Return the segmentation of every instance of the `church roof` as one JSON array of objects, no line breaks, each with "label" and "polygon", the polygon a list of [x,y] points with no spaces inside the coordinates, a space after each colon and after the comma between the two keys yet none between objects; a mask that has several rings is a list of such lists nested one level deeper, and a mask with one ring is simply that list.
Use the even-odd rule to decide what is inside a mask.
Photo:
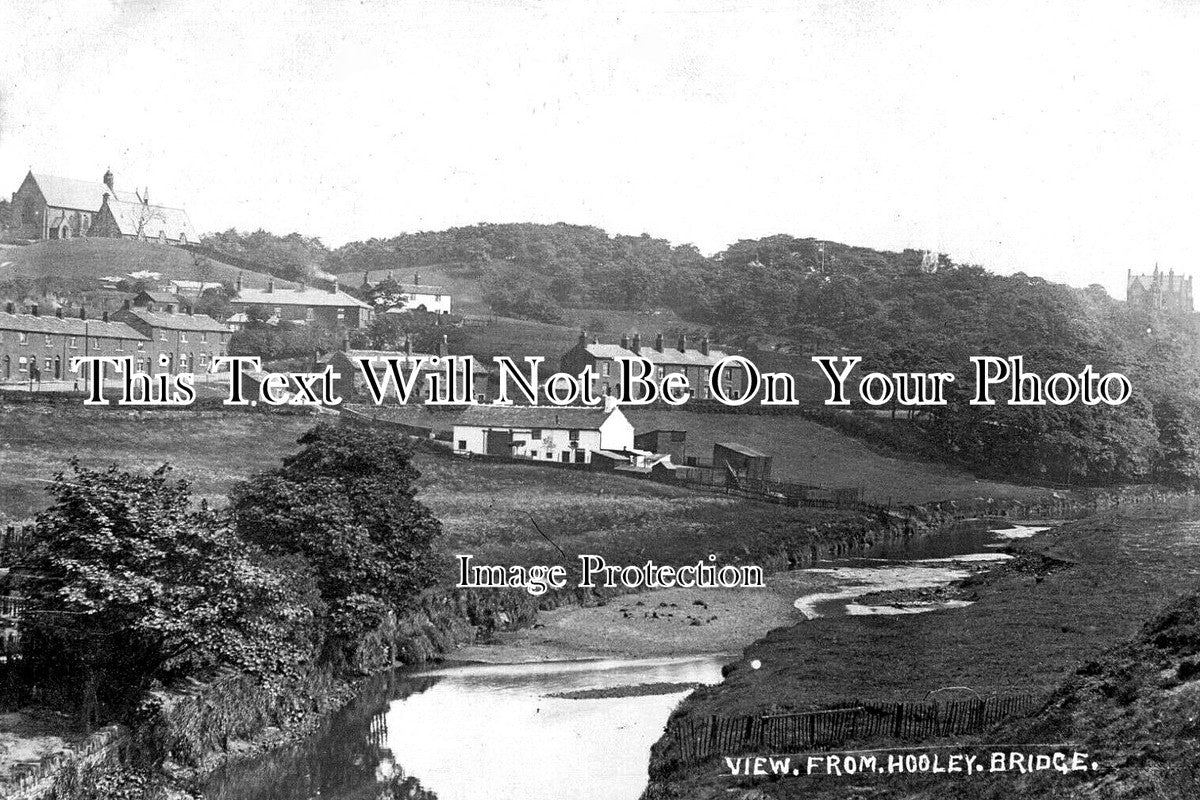
[{"label": "church roof", "polygon": [[132,195],[111,189],[101,181],[87,181],[60,177],[36,173],[30,173],[49,206],[96,212],[100,210],[105,192],[119,200],[135,199]]},{"label": "church roof", "polygon": [[108,204],[121,235],[134,236],[141,233],[148,239],[156,239],[163,235],[166,239],[177,241],[185,239],[189,242],[199,242],[198,238],[186,211],[182,209],[122,200],[114,200],[110,198]]}]

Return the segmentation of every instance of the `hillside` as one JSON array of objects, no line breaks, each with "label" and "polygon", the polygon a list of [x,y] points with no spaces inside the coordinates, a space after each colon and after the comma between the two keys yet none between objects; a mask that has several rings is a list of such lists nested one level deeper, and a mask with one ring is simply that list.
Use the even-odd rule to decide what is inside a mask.
[{"label": "hillside", "polygon": [[[49,240],[22,247],[0,247],[0,282],[19,277],[38,279],[47,278],[101,279],[106,276],[128,277],[130,273],[145,272],[161,273],[161,281],[173,279],[215,281],[233,284],[241,271],[244,285],[248,287],[265,287],[269,277],[264,273],[243,270],[210,257],[199,257],[183,248],[126,240],[77,238],[64,240]],[[277,279],[277,284],[282,287],[295,285]]]}]

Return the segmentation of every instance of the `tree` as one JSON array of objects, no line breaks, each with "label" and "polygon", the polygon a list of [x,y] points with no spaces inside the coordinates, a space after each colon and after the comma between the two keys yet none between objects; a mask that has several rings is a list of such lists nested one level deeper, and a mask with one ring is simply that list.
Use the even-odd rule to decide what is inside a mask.
[{"label": "tree", "polygon": [[358,635],[380,623],[392,611],[408,606],[435,579],[432,544],[441,531],[440,523],[414,495],[419,474],[412,462],[412,450],[398,438],[373,429],[319,424],[300,437],[301,450],[285,459],[282,466],[238,486],[232,497],[238,533],[273,555],[302,557],[311,567],[320,594],[328,607],[331,632],[344,645],[351,646]]},{"label": "tree", "polygon": [[36,519],[34,548],[21,565],[28,606],[21,619],[30,669],[45,696],[68,708],[80,709],[85,724],[130,713],[148,688],[183,678],[202,677],[217,666],[228,665],[269,680],[294,673],[315,654],[318,645],[311,620],[323,611],[304,576],[292,566],[243,542],[204,504],[194,508],[187,482],[170,480],[166,464],[151,474],[86,469],[73,460],[71,475],[58,474],[50,488],[56,502]]}]

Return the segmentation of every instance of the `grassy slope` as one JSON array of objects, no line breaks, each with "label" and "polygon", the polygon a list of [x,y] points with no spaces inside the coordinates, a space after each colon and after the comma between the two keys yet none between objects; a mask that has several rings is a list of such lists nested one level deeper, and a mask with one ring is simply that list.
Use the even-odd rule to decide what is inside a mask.
[{"label": "grassy slope", "polygon": [[[1111,514],[1070,525],[1021,545],[1078,561],[1075,566],[1037,579],[1026,573],[1003,574],[978,590],[982,598],[974,605],[958,610],[908,616],[819,620],[777,630],[747,649],[722,685],[697,692],[682,706],[686,715],[743,714],[776,707],[803,708],[857,697],[920,700],[930,690],[945,686],[1037,688],[1050,689],[1083,663],[1136,634],[1144,620],[1197,584],[1200,549],[1192,519],[1152,510],[1138,515]],[[1030,726],[1012,726],[1025,734],[1001,733],[984,741],[1069,741],[1073,737],[1092,738],[1096,753],[1138,749],[1128,741],[1134,726],[1126,713],[1110,709],[1107,722],[1082,716],[1074,729]],[[785,780],[768,788],[770,795],[785,798],[814,797],[815,783]],[[711,767],[694,770],[683,785],[711,789],[723,782]],[[1132,692],[1137,687],[1121,689],[1116,671],[1109,669],[1108,692]],[[955,784],[942,778],[943,797],[957,797]],[[961,783],[963,791],[976,792],[978,783]],[[761,670],[749,669],[750,659],[762,660]],[[1110,735],[1089,725],[1111,724]],[[846,786],[829,787],[833,798]],[[1158,676],[1158,667],[1143,672]],[[998,791],[996,798],[1014,795]]]},{"label": "grassy slope", "polygon": [[[971,474],[931,462],[882,454],[857,439],[798,416],[761,416],[730,414],[692,413],[682,409],[624,410],[637,432],[659,429],[683,429],[688,431],[688,454],[710,459],[714,442],[737,441],[773,455],[773,477],[778,480],[838,487],[863,487],[868,497],[900,504],[985,497],[1010,498],[1026,501],[1047,497],[1048,490],[974,478]],[[389,407],[380,413],[397,420],[448,431],[457,417],[453,412],[433,411],[417,406]],[[375,407],[364,408],[371,414]]]},{"label": "grassy slope", "polygon": [[[181,248],[126,240],[100,239],[70,239],[46,241],[27,246],[0,249],[0,263],[13,262],[0,269],[0,281],[17,276],[38,278],[52,276],[98,278],[105,276],[126,276],[131,272],[147,271],[163,273],[162,280],[177,279],[235,282],[239,268],[209,258],[206,267],[197,267],[195,254]],[[265,288],[268,278],[266,274],[243,271],[244,286]],[[295,285],[284,281],[276,281],[280,287]]]}]

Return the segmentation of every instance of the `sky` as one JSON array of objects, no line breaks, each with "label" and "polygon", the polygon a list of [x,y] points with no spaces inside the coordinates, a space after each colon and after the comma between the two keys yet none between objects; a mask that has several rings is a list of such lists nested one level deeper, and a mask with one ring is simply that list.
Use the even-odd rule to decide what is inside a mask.
[{"label": "sky", "polygon": [[0,0],[0,193],[14,192],[27,170],[96,180],[110,167],[120,188],[148,187],[152,202],[186,207],[198,231],[256,228],[318,236],[327,244],[484,222],[571,222],[628,234],[648,233],[712,253],[739,239],[784,233],[885,249],[933,249],[1004,274],[1019,271],[1081,286],[1097,282],[1123,298],[1126,270],[1195,272],[1200,166],[1200,2],[988,2],[867,2],[476,0],[353,2],[329,0],[56,0],[52,4]]}]

